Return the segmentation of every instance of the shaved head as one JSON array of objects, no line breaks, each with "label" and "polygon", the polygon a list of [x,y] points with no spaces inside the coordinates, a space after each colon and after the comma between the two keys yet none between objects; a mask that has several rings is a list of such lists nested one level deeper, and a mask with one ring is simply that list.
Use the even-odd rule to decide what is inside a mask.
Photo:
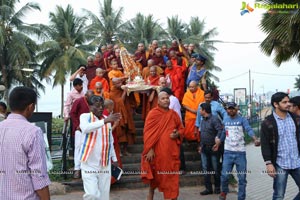
[{"label": "shaved head", "polygon": [[168,110],[169,108],[170,103],[169,94],[163,91],[161,91],[160,93],[159,91],[158,98],[158,106],[163,109]]}]

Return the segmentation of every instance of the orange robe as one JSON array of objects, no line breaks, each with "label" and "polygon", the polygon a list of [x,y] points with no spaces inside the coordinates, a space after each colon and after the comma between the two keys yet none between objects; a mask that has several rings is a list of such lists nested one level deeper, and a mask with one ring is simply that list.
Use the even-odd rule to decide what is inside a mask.
[{"label": "orange robe", "polygon": [[178,65],[173,65],[172,69],[171,70],[168,68],[165,69],[165,75],[168,75],[168,73],[171,80],[171,89],[173,93],[178,99],[180,102],[182,99],[183,98],[179,99],[181,96],[182,88],[180,87],[182,76],[182,74],[181,67],[177,66]]},{"label": "orange robe", "polygon": [[132,110],[135,105],[135,99],[133,94],[131,92],[129,96],[125,96],[125,101],[121,98],[123,91],[121,88],[116,88],[118,87],[113,86],[109,94],[109,98],[114,101],[114,113],[120,113],[122,118],[121,119],[119,123],[119,126],[116,127],[116,131],[119,143],[120,142],[126,142],[129,144],[133,144],[135,141],[135,136],[136,132],[135,125],[133,119],[133,115]]},{"label": "orange robe", "polygon": [[[153,189],[158,187],[159,191],[164,193],[164,198],[172,199],[178,197],[179,193],[179,180],[180,158],[179,160],[180,152],[180,147],[181,139],[171,139],[170,136],[174,129],[178,130],[181,137],[184,130],[182,124],[178,115],[173,109],[165,110],[159,107],[156,107],[150,111],[147,117],[144,128],[144,148],[141,159],[141,175],[143,182],[149,184]],[[151,163],[145,160],[145,155],[150,151],[148,150],[153,149],[155,153],[155,156]]]},{"label": "orange robe", "polygon": [[95,88],[95,85],[97,82],[101,82],[102,83],[102,87],[103,91],[109,92],[109,86],[107,80],[103,77],[95,76],[91,81],[89,85],[89,89],[92,90],[96,89]]},{"label": "orange robe", "polygon": [[[187,90],[187,91],[184,95],[182,102],[182,106],[186,106],[194,110],[197,110],[200,103],[204,102],[205,101],[204,96],[204,91],[198,88],[196,92],[194,93],[190,92],[190,90]],[[200,141],[199,138],[200,137],[195,137],[194,132],[196,118],[196,114],[193,113],[187,110],[186,109],[185,117],[184,122],[185,120],[185,130],[184,137],[188,140],[195,140]]]},{"label": "orange robe", "polygon": [[[144,80],[150,75],[150,68],[147,66],[148,67],[144,67],[142,72],[142,76]],[[159,75],[163,75],[164,71],[161,67],[157,66],[156,65],[157,74]]]},{"label": "orange robe", "polygon": [[109,81],[110,90],[113,86],[112,79],[115,78],[119,78],[124,77],[124,75],[121,71],[117,69],[117,70],[114,69],[112,70],[108,73]]},{"label": "orange robe", "polygon": [[[179,89],[180,94],[179,97],[175,96],[180,100],[178,101],[182,101],[183,95],[184,97],[185,86],[186,74],[187,68],[187,64],[185,60],[180,57],[176,59],[171,59],[172,65],[175,66],[179,66],[181,69],[182,74],[181,78],[182,77],[179,83],[179,85],[180,91]],[[180,58],[182,60],[180,64],[179,62]]]},{"label": "orange robe", "polygon": [[[151,109],[157,106],[158,99],[158,95],[156,91],[152,90],[150,90],[150,94],[143,93],[143,100],[142,115],[142,119],[145,120],[147,115]],[[160,76],[156,75],[157,76],[147,76],[149,77],[145,79],[145,83],[150,85],[157,86],[159,85],[159,80]],[[154,96],[152,101],[150,103],[149,98],[150,96],[153,91],[154,91]]]}]

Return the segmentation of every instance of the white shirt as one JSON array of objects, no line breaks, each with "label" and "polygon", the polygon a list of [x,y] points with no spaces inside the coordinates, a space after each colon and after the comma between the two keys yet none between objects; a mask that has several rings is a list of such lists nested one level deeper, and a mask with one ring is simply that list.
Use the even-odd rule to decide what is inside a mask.
[{"label": "white shirt", "polygon": [[[103,130],[106,131],[106,130],[101,128],[105,125],[104,123],[104,119],[100,120],[95,116],[95,122],[90,122],[90,113],[83,113],[80,117],[80,128],[82,132],[83,136],[82,138],[81,136],[81,151],[82,149],[83,143],[85,139],[86,134],[90,133],[91,132],[95,132],[97,129],[98,133],[97,138],[94,147],[85,164],[95,168],[100,168],[101,164],[102,143],[102,138]],[[111,159],[115,162],[117,162],[117,159],[113,144],[114,142],[112,134],[111,123],[107,123],[108,128],[110,136],[110,142],[109,140],[110,146],[110,150],[109,155],[110,155],[109,159]]]},{"label": "white shirt", "polygon": [[173,109],[179,116],[182,123],[181,107],[181,106],[178,99],[173,95],[171,95],[169,96],[170,102],[169,109]]},{"label": "white shirt", "polygon": [[83,92],[85,95],[88,89],[88,80],[85,73],[82,77],[78,74],[77,73],[76,78],[77,78],[81,79],[83,82]]}]

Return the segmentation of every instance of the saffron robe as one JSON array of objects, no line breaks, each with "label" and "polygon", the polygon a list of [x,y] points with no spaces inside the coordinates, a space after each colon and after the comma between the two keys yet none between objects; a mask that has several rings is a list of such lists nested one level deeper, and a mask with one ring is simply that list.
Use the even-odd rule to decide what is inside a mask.
[{"label": "saffron robe", "polygon": [[[165,110],[159,107],[156,107],[150,111],[146,119],[144,130],[144,148],[141,159],[141,176],[143,182],[149,184],[153,189],[158,187],[159,191],[164,192],[164,198],[173,199],[178,197],[179,191],[179,180],[180,158],[179,160],[180,152],[180,148],[181,138],[171,139],[170,136],[174,129],[177,129],[181,137],[184,130],[182,124],[178,115],[173,109]],[[145,155],[151,150],[149,149],[153,149],[155,153],[155,156],[151,163],[145,160]]]},{"label": "saffron robe", "polygon": [[[193,93],[188,90],[187,91],[184,95],[182,102],[182,106],[186,106],[194,110],[197,110],[200,103],[201,103],[205,101],[204,96],[204,91],[199,88],[198,88],[196,92]],[[196,138],[194,134],[196,117],[197,115],[187,110],[186,109],[185,116],[185,120],[184,118],[185,124],[185,128],[184,137],[188,140],[195,140],[200,141],[200,138],[197,136]]]},{"label": "saffron robe", "polygon": [[95,89],[95,85],[97,82],[101,82],[102,83],[102,87],[103,91],[108,92],[109,92],[109,86],[107,80],[103,77],[96,76],[90,81],[89,88],[90,90],[94,90]]},{"label": "saffron robe", "polygon": [[184,95],[185,87],[186,74],[187,68],[187,64],[185,60],[180,57],[176,58],[178,59],[171,59],[172,65],[172,66],[176,66],[180,67],[182,75],[179,84],[179,89],[180,87],[179,93],[180,91],[179,97],[176,96],[179,100],[181,102]]},{"label": "saffron robe", "polygon": [[113,86],[112,79],[115,78],[120,78],[124,77],[124,75],[120,70],[116,69],[113,69],[108,73],[109,81],[110,90]]},{"label": "saffron robe", "polygon": [[133,93],[132,94],[131,92],[129,96],[126,95],[124,101],[121,97],[123,93],[123,89],[113,86],[109,94],[109,98],[114,101],[114,113],[120,113],[122,117],[119,122],[119,126],[117,126],[116,131],[119,142],[126,142],[129,144],[133,144],[135,141],[135,136],[136,132],[135,125],[133,119],[133,109],[136,105],[135,100]]},{"label": "saffron robe", "polygon": [[179,98],[182,92],[182,88],[180,86],[181,81],[182,77],[182,74],[181,67],[177,66],[178,65],[173,65],[172,69],[166,68],[165,71],[165,75],[168,75],[168,73],[171,80],[171,89],[173,93],[178,99],[180,102]]},{"label": "saffron robe", "polygon": [[[158,95],[156,91],[151,89],[149,94],[145,93],[141,94],[143,95],[142,114],[142,119],[145,120],[147,115],[151,109],[155,108],[157,105],[158,99]],[[156,75],[157,76],[149,76],[149,77],[145,79],[145,83],[150,85],[157,86],[159,85],[159,80],[160,76]],[[152,92],[154,92],[154,95],[152,100],[150,103],[149,99]]]}]

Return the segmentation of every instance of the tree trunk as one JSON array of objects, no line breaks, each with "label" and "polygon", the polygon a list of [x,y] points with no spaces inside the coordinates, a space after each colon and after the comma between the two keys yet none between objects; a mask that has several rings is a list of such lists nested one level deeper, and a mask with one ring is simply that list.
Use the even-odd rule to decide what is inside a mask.
[{"label": "tree trunk", "polygon": [[61,117],[64,118],[63,114],[64,104],[64,84],[61,84]]}]

